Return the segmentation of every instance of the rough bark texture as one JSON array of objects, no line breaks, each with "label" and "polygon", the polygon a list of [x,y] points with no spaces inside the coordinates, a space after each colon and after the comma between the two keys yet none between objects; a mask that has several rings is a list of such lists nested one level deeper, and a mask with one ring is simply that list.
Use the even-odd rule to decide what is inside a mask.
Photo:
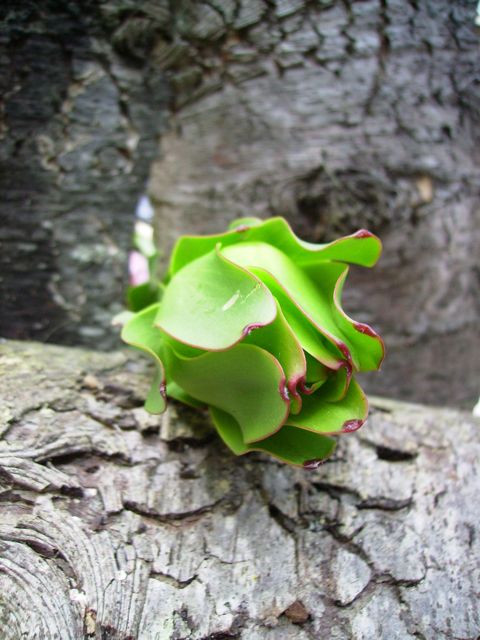
[{"label": "rough bark texture", "polygon": [[128,353],[103,354],[31,343],[0,344],[1,428],[4,438],[0,450],[1,513],[0,536],[0,626],[4,640],[35,639],[212,639],[231,638],[258,639],[407,640],[474,640],[480,633],[478,604],[480,541],[477,461],[480,453],[479,422],[462,412],[376,400],[369,423],[354,435],[342,437],[335,457],[315,473],[290,468],[257,454],[235,459],[209,429],[204,416],[171,405],[164,418],[149,417],[140,406],[147,382],[145,364]]},{"label": "rough bark texture", "polygon": [[335,0],[141,0],[90,0],[80,3],[51,0],[5,0],[0,9],[0,72],[2,93],[0,131],[2,242],[0,276],[2,303],[0,335],[108,347],[116,343],[108,323],[122,301],[133,210],[156,153],[158,133],[165,129],[168,110],[173,112],[162,145],[163,158],[152,172],[151,191],[158,209],[159,240],[166,251],[179,234],[191,231],[218,231],[234,216],[285,214],[303,236],[320,240],[367,225],[385,241],[385,257],[374,273],[353,273],[354,285],[347,290],[349,308],[384,332],[389,350],[383,375],[367,382],[373,390],[405,398],[470,406],[478,393],[478,264],[480,241],[478,185],[478,34],[474,26],[474,0]]},{"label": "rough bark texture", "polygon": [[302,236],[321,241],[365,226],[381,235],[385,245],[384,259],[372,273],[353,273],[354,285],[346,290],[349,309],[374,323],[385,336],[389,350],[383,375],[367,382],[374,391],[425,402],[471,405],[478,394],[479,354],[478,345],[480,225],[478,161],[480,148],[478,34],[474,24],[476,2],[465,0],[367,0],[363,1],[251,0],[226,1],[179,2],[173,27],[174,43],[157,43],[156,57],[172,78],[177,107],[170,131],[162,140],[163,159],[155,166],[150,188],[158,206],[159,237],[166,248],[184,231],[215,232],[236,216],[284,214]]},{"label": "rough bark texture", "polygon": [[[0,294],[2,301],[0,335],[110,347],[118,341],[109,328],[111,316],[121,308],[127,278],[126,257],[130,242],[136,201],[145,187],[150,165],[158,149],[158,134],[163,125],[169,95],[164,76],[145,61],[153,31],[147,11],[127,28],[123,24],[124,3],[87,0],[80,3],[57,0],[5,0],[0,7],[0,187],[2,197],[0,207]],[[158,29],[162,19],[161,8],[152,7]]]}]

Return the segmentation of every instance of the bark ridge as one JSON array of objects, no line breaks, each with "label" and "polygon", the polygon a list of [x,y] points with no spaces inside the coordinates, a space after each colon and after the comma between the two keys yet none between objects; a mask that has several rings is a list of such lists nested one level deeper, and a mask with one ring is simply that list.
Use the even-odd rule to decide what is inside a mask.
[{"label": "bark ridge", "polygon": [[477,464],[480,451],[479,421],[464,413],[374,399],[370,421],[360,432],[342,437],[335,457],[315,473],[289,468],[258,454],[236,459],[222,445],[203,416],[172,403],[163,418],[149,416],[141,407],[149,376],[145,362],[129,352],[105,353],[27,343],[3,342],[0,346],[1,402],[0,487],[0,624],[4,640],[33,639],[179,639],[262,638],[307,640],[322,637],[338,640],[374,638],[444,640],[477,638],[480,631],[478,607],[480,541]]}]

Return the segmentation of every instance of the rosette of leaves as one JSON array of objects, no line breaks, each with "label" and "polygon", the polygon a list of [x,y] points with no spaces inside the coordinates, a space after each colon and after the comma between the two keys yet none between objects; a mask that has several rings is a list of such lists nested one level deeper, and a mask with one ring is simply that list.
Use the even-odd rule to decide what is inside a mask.
[{"label": "rosette of leaves", "polygon": [[355,431],[365,422],[368,409],[367,399],[354,377],[356,372],[378,369],[384,356],[384,343],[370,326],[353,321],[341,308],[342,289],[351,263],[371,267],[379,257],[382,248],[379,239],[368,231],[362,230],[328,244],[311,244],[298,239],[284,218],[277,217],[263,221],[253,218],[237,220],[227,232],[218,235],[181,237],[175,245],[166,277],[158,293],[159,300],[138,312],[124,326],[122,336],[126,342],[148,353],[156,362],[156,374],[146,401],[146,410],[155,413],[164,412],[168,396],[195,407],[208,408],[214,425],[226,445],[237,455],[258,449],[290,464],[314,468],[334,451],[336,435]]}]

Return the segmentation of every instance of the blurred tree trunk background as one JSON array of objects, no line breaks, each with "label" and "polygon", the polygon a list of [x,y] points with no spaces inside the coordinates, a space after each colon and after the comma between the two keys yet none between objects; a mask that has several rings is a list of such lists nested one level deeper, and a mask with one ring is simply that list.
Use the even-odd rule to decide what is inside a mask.
[{"label": "blurred tree trunk background", "polygon": [[474,24],[476,3],[468,0],[198,0],[123,0],[72,2],[3,2],[2,7],[0,74],[2,89],[0,124],[1,252],[2,313],[0,335],[106,348],[119,344],[109,325],[110,316],[121,306],[135,203],[147,183],[156,211],[157,236],[165,255],[180,233],[219,231],[232,218],[244,215],[286,215],[299,235],[320,242],[365,226],[382,236],[385,254],[376,270],[352,273],[345,295],[346,310],[377,327],[386,337],[388,353],[383,373],[365,382],[375,392],[425,402],[471,406],[478,391],[478,343],[480,226],[479,221],[479,103],[478,32]]}]

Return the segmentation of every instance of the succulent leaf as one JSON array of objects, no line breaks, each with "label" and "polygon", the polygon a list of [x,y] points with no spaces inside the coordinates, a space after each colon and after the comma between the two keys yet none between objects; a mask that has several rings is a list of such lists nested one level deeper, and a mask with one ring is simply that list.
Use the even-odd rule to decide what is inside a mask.
[{"label": "succulent leaf", "polygon": [[356,322],[347,315],[341,305],[343,287],[349,271],[348,265],[331,262],[326,262],[306,267],[305,272],[318,287],[327,291],[330,302],[330,310],[335,323],[342,335],[345,343],[348,347],[357,370],[362,371],[376,370],[380,366],[384,356],[384,343],[380,336],[368,325]]},{"label": "succulent leaf", "polygon": [[239,424],[246,444],[262,439],[278,430],[287,419],[289,407],[289,403],[285,390],[285,374],[276,358],[266,351],[254,345],[239,344],[226,351],[216,352],[208,352],[194,358],[186,358],[178,354],[170,346],[167,357],[167,367],[173,380],[190,396],[202,403],[219,408],[235,417]]},{"label": "succulent leaf", "polygon": [[130,286],[127,291],[127,306],[134,312],[140,311],[146,307],[156,303],[160,297],[160,291],[158,287],[149,282],[147,282],[134,286]]},{"label": "succulent leaf", "polygon": [[157,327],[180,342],[194,347],[211,351],[217,351],[230,348],[241,340],[251,327],[268,325],[274,320],[276,313],[276,303],[271,293],[259,279],[241,267],[232,263],[215,248],[213,250],[187,265],[174,276],[166,288],[155,321]]},{"label": "succulent leaf", "polygon": [[321,331],[313,319],[306,315],[302,309],[269,271],[256,267],[251,267],[250,271],[258,277],[269,289],[280,303],[283,313],[305,351],[309,353],[329,368],[336,369],[343,365],[345,355],[332,340],[327,337],[328,333]]},{"label": "succulent leaf", "polygon": [[[378,260],[382,244],[374,235],[364,230],[327,244],[317,245],[299,240],[286,221],[278,217],[263,221],[257,218],[247,218],[234,221],[227,232],[209,236],[186,236],[177,241],[163,285],[156,284],[155,300],[162,300],[136,313],[125,325],[122,336],[125,341],[149,354],[156,364],[156,374],[145,406],[150,412],[162,412],[165,408],[165,395],[199,409],[208,407],[214,424],[227,446],[238,456],[253,451],[263,451],[282,461],[312,470],[333,452],[336,440],[330,436],[355,431],[366,421],[368,410],[367,399],[354,377],[356,371],[378,369],[384,356],[384,342],[372,328],[349,317],[341,306],[342,291],[350,263],[371,266]],[[146,289],[137,293],[130,306],[136,309],[152,301],[151,293]]]},{"label": "succulent leaf", "polygon": [[306,377],[306,360],[304,352],[294,333],[287,322],[277,301],[277,314],[274,321],[260,330],[253,330],[243,339],[243,344],[253,344],[263,349],[274,356],[278,361],[283,369],[286,377],[286,385],[291,401],[297,401],[299,405],[295,411],[299,411],[301,404],[301,399],[297,390],[297,385]]},{"label": "succulent leaf", "polygon": [[124,326],[122,332],[122,339],[127,343],[143,351],[149,355],[154,359],[156,366],[156,373],[144,407],[151,413],[161,413],[166,409],[165,390],[165,372],[162,360],[164,349],[164,339],[161,333],[154,327],[153,322],[158,310],[159,305],[155,304],[150,306],[133,316]]},{"label": "succulent leaf", "polygon": [[204,409],[207,405],[201,401],[197,400],[188,394],[182,387],[172,380],[169,380],[167,387],[167,396],[176,400],[191,407],[199,409]]},{"label": "succulent leaf", "polygon": [[[302,314],[317,330],[340,354],[345,353],[340,347],[340,345],[347,349],[350,357],[350,350],[346,344],[347,338],[343,334],[332,313],[332,304],[333,292],[328,289],[328,281],[320,286],[316,286],[307,273],[295,264],[290,258],[277,248],[262,242],[263,243],[243,243],[231,246],[221,252],[233,262],[249,270],[254,269],[262,269],[262,274],[266,272],[276,280],[278,284]],[[342,265],[333,265],[343,269]],[[328,262],[326,266],[332,266]]]},{"label": "succulent leaf", "polygon": [[227,413],[212,407],[211,412],[212,420],[225,444],[237,455],[242,455],[251,451],[263,451],[284,462],[298,466],[311,466],[325,460],[333,453],[336,444],[334,439],[287,425],[283,426],[277,433],[253,444],[245,444],[242,438],[242,432],[234,418]]},{"label": "succulent leaf", "polygon": [[265,242],[279,249],[287,255],[297,264],[304,266],[321,261],[336,261],[370,267],[376,263],[381,253],[381,244],[378,238],[366,230],[360,230],[353,234],[326,244],[313,244],[298,239],[285,219],[280,217],[274,217],[263,222],[255,218],[247,218],[235,221],[235,228],[224,233],[206,236],[184,236],[177,241],[173,251],[169,274],[172,275],[186,264],[210,251],[220,242],[223,248],[241,241],[256,241]]},{"label": "succulent leaf", "polygon": [[297,415],[290,415],[287,421],[289,425],[325,434],[332,434],[341,432],[345,429],[349,431],[354,423],[360,427],[366,419],[368,412],[368,404],[364,394],[356,381],[352,379],[349,385],[347,393],[338,401],[328,401],[313,394],[304,398],[301,412]]}]

